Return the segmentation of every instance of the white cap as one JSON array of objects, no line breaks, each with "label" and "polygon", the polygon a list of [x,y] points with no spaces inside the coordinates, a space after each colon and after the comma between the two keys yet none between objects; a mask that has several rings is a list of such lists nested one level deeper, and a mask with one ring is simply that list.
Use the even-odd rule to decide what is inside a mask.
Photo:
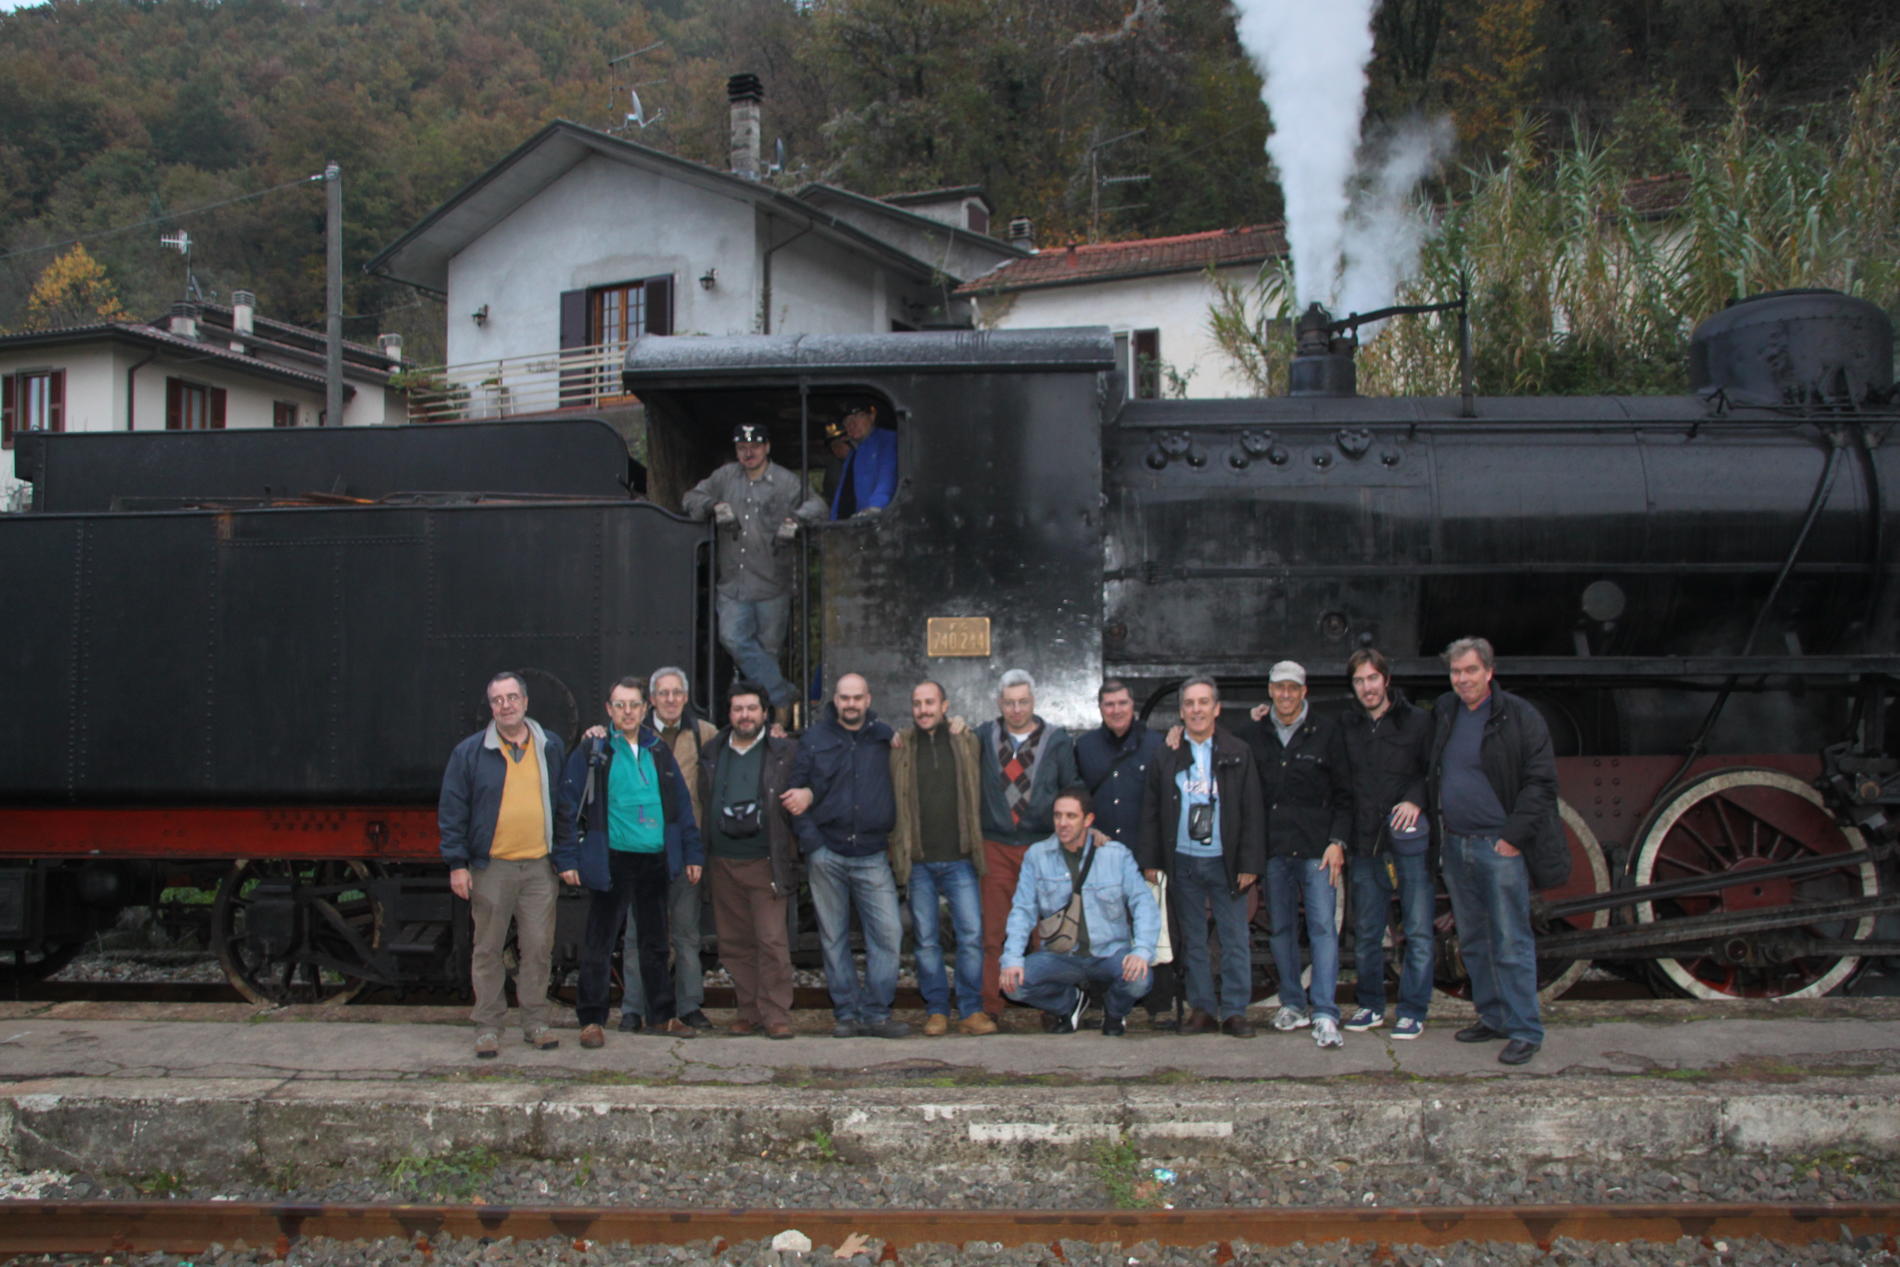
[{"label": "white cap", "polygon": [[1275,663],[1270,672],[1269,683],[1288,681],[1306,685],[1306,672],[1301,664],[1288,660]]}]

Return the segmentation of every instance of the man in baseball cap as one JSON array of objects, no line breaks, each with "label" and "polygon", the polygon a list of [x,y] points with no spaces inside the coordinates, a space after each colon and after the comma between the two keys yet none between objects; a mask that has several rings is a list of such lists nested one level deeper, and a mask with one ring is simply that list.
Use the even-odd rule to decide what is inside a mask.
[{"label": "man in baseball cap", "polygon": [[718,523],[716,605],[718,638],[738,666],[739,676],[764,686],[774,708],[789,708],[796,692],[778,667],[790,617],[794,539],[800,527],[823,520],[826,506],[795,473],[770,461],[770,437],[764,425],[744,421],[733,428],[736,461],[722,465],[685,495],[681,504],[685,515],[697,519],[713,518]]},{"label": "man in baseball cap", "polygon": [[840,420],[844,433],[854,447],[845,460],[831,504],[831,517],[836,521],[871,512],[880,512],[894,497],[897,487],[897,437],[894,431],[877,427],[878,405],[870,398],[852,398],[842,406]]}]

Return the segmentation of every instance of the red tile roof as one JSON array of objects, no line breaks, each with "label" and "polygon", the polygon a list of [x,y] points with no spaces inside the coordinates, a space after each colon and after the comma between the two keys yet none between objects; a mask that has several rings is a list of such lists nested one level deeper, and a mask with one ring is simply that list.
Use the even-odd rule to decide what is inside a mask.
[{"label": "red tile roof", "polygon": [[1029,258],[1006,262],[986,275],[958,286],[958,293],[989,293],[1167,273],[1199,271],[1210,265],[1254,263],[1285,254],[1288,248],[1281,224],[1217,230],[1169,237],[1045,248]]}]

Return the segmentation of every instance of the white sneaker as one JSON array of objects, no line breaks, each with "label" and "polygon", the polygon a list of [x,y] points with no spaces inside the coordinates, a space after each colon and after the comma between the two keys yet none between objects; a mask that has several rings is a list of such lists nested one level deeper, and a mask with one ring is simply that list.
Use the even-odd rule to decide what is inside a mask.
[{"label": "white sneaker", "polygon": [[1270,1022],[1275,1030],[1285,1032],[1306,1027],[1312,1023],[1311,1017],[1308,1012],[1289,1006],[1282,1005],[1276,1012]]},{"label": "white sneaker", "polygon": [[1415,1040],[1421,1036],[1424,1028],[1422,1022],[1414,1018],[1402,1017],[1397,1022],[1392,1032],[1392,1038],[1400,1040]]},{"label": "white sneaker", "polygon": [[1343,1047],[1343,1040],[1339,1032],[1338,1025],[1334,1018],[1322,1016],[1312,1020],[1313,1037],[1317,1047],[1321,1049]]},{"label": "white sneaker", "polygon": [[1342,1027],[1346,1032],[1362,1032],[1382,1027],[1386,1021],[1383,1012],[1361,1007],[1344,1021]]}]

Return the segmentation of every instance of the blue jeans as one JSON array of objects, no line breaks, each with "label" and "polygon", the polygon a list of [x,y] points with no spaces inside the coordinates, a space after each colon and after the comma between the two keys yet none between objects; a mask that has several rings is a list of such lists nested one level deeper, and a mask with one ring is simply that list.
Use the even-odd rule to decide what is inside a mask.
[{"label": "blue jeans", "polygon": [[[895,883],[885,851],[865,856],[848,856],[820,847],[807,852],[808,877],[819,928],[827,983],[837,1021],[876,1024],[889,1018],[898,975],[901,926]],[[864,980],[861,984],[849,941],[851,908],[855,903],[865,951]]]},{"label": "blue jeans", "polygon": [[[1336,993],[1339,960],[1335,910],[1336,890],[1326,866],[1316,858],[1273,857],[1268,860],[1267,879],[1272,951],[1279,980],[1280,1004],[1308,1012],[1315,1017],[1339,1018]],[[1303,899],[1312,970],[1310,989],[1302,985],[1298,919]]]},{"label": "blue jeans", "polygon": [[[1177,955],[1185,976],[1184,992],[1190,1006],[1220,1018],[1243,1014],[1251,1000],[1252,971],[1246,895],[1231,895],[1226,862],[1221,856],[1205,857],[1176,853],[1169,891],[1176,911]],[[1220,990],[1217,1002],[1211,969],[1207,919],[1204,911],[1210,907],[1221,947]]]},{"label": "blue jeans", "polygon": [[1544,1038],[1537,993],[1535,947],[1530,918],[1530,883],[1523,857],[1505,857],[1496,852],[1497,837],[1448,835],[1442,852],[1444,877],[1451,900],[1462,958],[1471,983],[1472,999],[1482,1024],[1511,1038],[1541,1044]]},{"label": "blue jeans", "polygon": [[947,862],[914,862],[907,887],[912,921],[918,987],[928,1014],[948,1014],[949,989],[940,939],[939,898],[948,903],[955,937],[955,981],[959,1014],[966,1019],[981,1010],[982,959],[983,955],[979,882],[973,865],[967,860]]},{"label": "blue jeans", "polygon": [[754,603],[716,596],[718,639],[737,665],[741,674],[766,690],[773,706],[789,705],[795,692],[780,670],[778,658],[784,644],[790,615],[791,597],[787,595]]},{"label": "blue jeans", "polygon": [[[684,1017],[702,1007],[704,995],[703,970],[700,959],[701,937],[701,885],[688,884],[683,874],[671,878],[667,906],[676,1014]],[[639,973],[623,967],[622,1011],[645,1016],[645,991]],[[638,922],[636,913],[629,909],[622,947],[623,966],[634,964],[638,957]]]},{"label": "blue jeans", "polygon": [[1404,855],[1389,853],[1377,856],[1353,857],[1349,864],[1358,981],[1356,995],[1357,1006],[1382,1014],[1386,1009],[1384,933],[1389,922],[1395,891],[1401,906],[1403,944],[1397,1015],[1424,1023],[1433,985],[1435,894],[1426,854]]},{"label": "blue jeans", "polygon": [[1103,1004],[1108,1016],[1124,1018],[1137,1002],[1149,992],[1153,974],[1146,972],[1134,983],[1122,980],[1122,956],[1095,956],[1037,951],[1025,956],[1023,984],[1011,997],[1023,1003],[1060,1016],[1067,1016],[1074,1010],[1079,989],[1092,985],[1108,984]]}]

